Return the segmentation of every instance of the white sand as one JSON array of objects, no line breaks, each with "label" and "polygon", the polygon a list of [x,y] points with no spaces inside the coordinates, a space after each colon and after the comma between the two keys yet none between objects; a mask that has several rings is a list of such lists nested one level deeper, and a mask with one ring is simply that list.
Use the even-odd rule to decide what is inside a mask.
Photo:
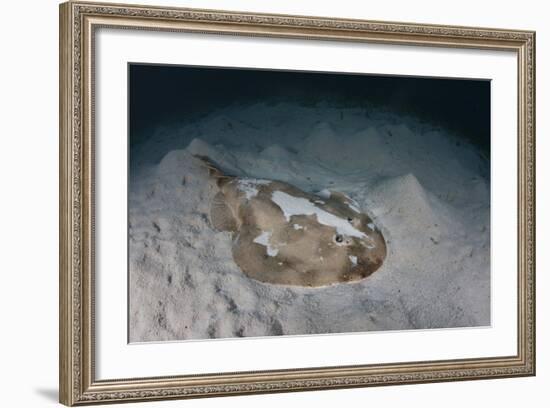
[{"label": "white sand", "polygon": [[[477,326],[490,324],[490,194],[487,163],[474,148],[431,125],[381,111],[323,106],[305,107],[286,104],[232,106],[212,114],[193,124],[174,124],[157,130],[148,141],[132,151],[129,201],[130,341],[178,340],[227,337]],[[256,282],[245,276],[231,258],[231,234],[213,230],[209,220],[209,203],[218,189],[193,154],[206,155],[229,172],[253,178],[283,180],[312,193],[325,189],[347,193],[362,210],[371,216],[386,238],[389,253],[382,267],[370,277],[360,282],[320,288],[283,287]]]}]

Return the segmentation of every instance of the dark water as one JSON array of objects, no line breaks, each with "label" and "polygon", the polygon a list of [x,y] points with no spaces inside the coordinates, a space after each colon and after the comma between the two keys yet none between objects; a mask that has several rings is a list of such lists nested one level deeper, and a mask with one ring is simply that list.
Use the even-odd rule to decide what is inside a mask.
[{"label": "dark water", "polygon": [[490,80],[471,80],[367,75],[285,71],[193,67],[162,65],[130,64],[129,69],[129,111],[130,145],[141,143],[150,130],[166,121],[190,122],[217,109],[236,103],[246,104],[260,102],[275,103],[279,101],[293,101],[300,104],[314,106],[320,103],[327,102],[345,107],[375,107],[390,110],[397,114],[407,114],[446,128],[465,140],[479,147],[486,157],[490,157]]}]

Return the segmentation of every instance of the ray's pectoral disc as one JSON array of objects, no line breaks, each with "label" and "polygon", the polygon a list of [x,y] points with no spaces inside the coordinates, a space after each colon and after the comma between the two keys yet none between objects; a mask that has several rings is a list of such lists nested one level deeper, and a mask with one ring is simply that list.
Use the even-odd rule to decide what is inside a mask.
[{"label": "ray's pectoral disc", "polygon": [[226,176],[206,158],[201,158],[210,170],[210,174],[217,179],[219,190],[211,204],[211,223],[217,230],[233,232],[233,256],[236,263],[247,276],[260,281],[275,284],[306,286],[321,286],[364,279],[380,267],[386,256],[386,246],[384,237],[368,216],[360,211],[356,203],[344,194],[325,191],[319,196],[306,193],[287,183],[276,181]]}]

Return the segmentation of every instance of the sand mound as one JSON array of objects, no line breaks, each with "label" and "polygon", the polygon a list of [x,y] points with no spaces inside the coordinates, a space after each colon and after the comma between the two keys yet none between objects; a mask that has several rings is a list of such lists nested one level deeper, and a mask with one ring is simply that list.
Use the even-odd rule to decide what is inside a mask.
[{"label": "sand mound", "polygon": [[[369,195],[369,199],[373,205],[373,211],[379,215],[384,214],[385,218],[390,218],[388,228],[404,223],[407,223],[407,229],[420,234],[427,232],[431,229],[436,229],[440,232],[444,227],[447,231],[451,227],[458,227],[452,222],[449,212],[444,203],[430,193],[425,190],[415,176],[411,174],[401,176],[389,179],[379,183],[373,189]],[[390,214],[392,217],[385,217]],[[402,230],[402,228],[397,228],[397,230]]]},{"label": "sand mound", "polygon": [[[325,122],[320,122],[314,126],[306,140],[303,150],[303,156],[308,159],[318,161],[332,166],[333,170],[342,173],[348,172],[353,169],[366,169],[378,166],[387,159],[381,146],[384,142],[378,130],[372,126],[358,132],[350,133],[347,131],[337,131],[329,124]],[[360,156],[357,152],[361,152]]]}]

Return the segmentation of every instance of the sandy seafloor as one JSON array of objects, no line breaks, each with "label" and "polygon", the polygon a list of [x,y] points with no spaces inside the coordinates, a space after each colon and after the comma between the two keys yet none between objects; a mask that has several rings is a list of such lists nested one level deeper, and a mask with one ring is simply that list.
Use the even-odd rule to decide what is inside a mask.
[{"label": "sandy seafloor", "polygon": [[[145,142],[132,147],[129,186],[129,340],[133,342],[217,338],[483,326],[490,324],[490,198],[489,161],[475,148],[441,127],[379,109],[342,107],[320,104],[309,106],[281,102],[230,106],[213,112],[191,123],[173,122],[152,130]],[[325,189],[344,192],[359,203],[361,210],[371,216],[386,238],[388,255],[381,268],[363,281],[318,288],[279,286],[257,282],[245,276],[232,259],[230,233],[215,231],[209,221],[209,204],[218,189],[193,154],[205,155],[236,175],[285,181],[309,192]]]}]

